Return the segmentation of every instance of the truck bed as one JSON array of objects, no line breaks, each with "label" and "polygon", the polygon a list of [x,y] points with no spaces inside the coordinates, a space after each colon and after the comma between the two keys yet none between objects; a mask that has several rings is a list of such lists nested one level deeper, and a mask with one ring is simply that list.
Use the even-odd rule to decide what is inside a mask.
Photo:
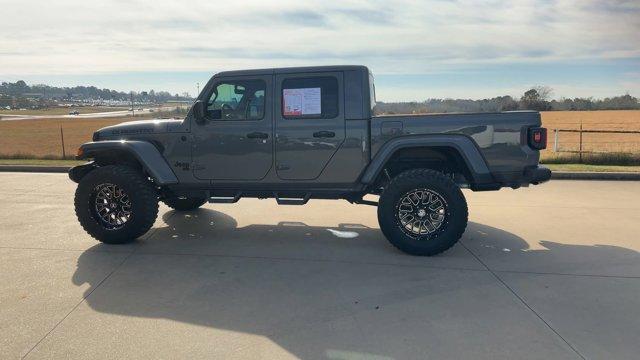
[{"label": "truck bed", "polygon": [[403,115],[387,115],[373,117],[371,123],[371,154],[373,158],[383,145],[391,139],[400,136],[405,136],[431,134],[460,134],[470,137],[479,148],[491,172],[502,181],[507,181],[512,177],[521,176],[524,168],[530,166],[537,166],[539,159],[539,152],[531,149],[526,142],[526,132],[529,127],[541,125],[540,113],[532,111],[515,111],[513,112],[441,114]]}]

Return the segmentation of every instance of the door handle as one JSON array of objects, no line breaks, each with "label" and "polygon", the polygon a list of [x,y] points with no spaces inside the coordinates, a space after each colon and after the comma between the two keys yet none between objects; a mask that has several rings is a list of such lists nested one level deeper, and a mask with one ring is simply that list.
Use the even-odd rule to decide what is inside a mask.
[{"label": "door handle", "polygon": [[320,138],[331,138],[335,137],[335,132],[331,131],[319,131],[313,133],[313,137]]},{"label": "door handle", "polygon": [[267,139],[269,135],[267,133],[259,132],[253,132],[246,135],[247,138],[258,139]]}]

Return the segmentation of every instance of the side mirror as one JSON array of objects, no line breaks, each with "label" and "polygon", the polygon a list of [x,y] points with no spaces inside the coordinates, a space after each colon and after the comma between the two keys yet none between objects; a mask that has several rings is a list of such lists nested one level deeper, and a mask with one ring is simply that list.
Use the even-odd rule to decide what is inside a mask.
[{"label": "side mirror", "polygon": [[201,124],[205,123],[206,121],[206,111],[205,104],[201,100],[197,100],[193,105],[193,107],[194,115],[196,123]]}]

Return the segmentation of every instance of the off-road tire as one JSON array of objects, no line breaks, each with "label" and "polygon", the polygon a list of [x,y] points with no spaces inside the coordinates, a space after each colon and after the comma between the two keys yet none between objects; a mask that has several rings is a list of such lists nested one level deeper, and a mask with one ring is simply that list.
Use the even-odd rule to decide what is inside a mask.
[{"label": "off-road tire", "polygon": [[[432,256],[443,252],[452,247],[461,237],[465,230],[468,219],[468,210],[466,201],[459,187],[449,178],[440,172],[428,169],[412,169],[404,172],[393,178],[380,196],[378,210],[378,220],[382,231],[392,245],[404,252],[412,255],[425,256]],[[399,208],[402,200],[414,191],[426,191],[430,194],[437,194],[446,203],[443,211],[445,219],[441,221],[441,226],[431,234],[417,234],[403,227]],[[419,227],[417,233],[423,229]],[[409,225],[413,231],[413,225]]]},{"label": "off-road tire", "polygon": [[[128,166],[110,165],[97,168],[90,172],[81,179],[75,193],[75,209],[78,220],[86,232],[99,241],[109,244],[121,244],[133,241],[147,232],[155,222],[158,212],[158,196],[153,184],[139,171]],[[130,206],[130,217],[119,229],[109,229],[103,224],[96,213],[94,202],[96,189],[105,184],[112,184],[120,188],[127,195]]]},{"label": "off-road tire", "polygon": [[173,209],[177,211],[188,211],[196,209],[200,207],[206,203],[208,199],[202,198],[193,198],[191,197],[187,198],[183,198],[174,197],[168,198],[162,200],[166,205]]}]

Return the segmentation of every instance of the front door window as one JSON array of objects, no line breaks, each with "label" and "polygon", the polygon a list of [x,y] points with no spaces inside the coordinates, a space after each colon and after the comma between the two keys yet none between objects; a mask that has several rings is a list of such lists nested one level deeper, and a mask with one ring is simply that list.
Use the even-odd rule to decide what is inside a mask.
[{"label": "front door window", "polygon": [[264,81],[260,80],[236,80],[232,81],[225,81],[216,85],[208,101],[207,110],[209,112],[216,110],[220,110],[221,114],[221,118],[216,120],[259,120],[263,118],[265,106],[265,93],[266,85]]}]

